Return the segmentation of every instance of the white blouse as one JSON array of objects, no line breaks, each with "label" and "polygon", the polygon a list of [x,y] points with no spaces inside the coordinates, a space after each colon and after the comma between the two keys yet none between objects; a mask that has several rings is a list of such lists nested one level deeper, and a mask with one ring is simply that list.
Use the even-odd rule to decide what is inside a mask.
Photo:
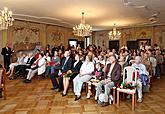
[{"label": "white blouse", "polygon": [[88,62],[84,62],[81,67],[80,70],[81,74],[91,74],[94,70],[94,63],[92,62],[86,63]]}]

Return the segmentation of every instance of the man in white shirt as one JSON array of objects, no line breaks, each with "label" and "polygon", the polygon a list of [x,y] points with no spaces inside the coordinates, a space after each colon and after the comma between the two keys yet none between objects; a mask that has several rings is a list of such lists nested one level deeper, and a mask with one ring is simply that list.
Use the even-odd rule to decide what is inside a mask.
[{"label": "man in white shirt", "polygon": [[137,85],[138,98],[137,102],[142,102],[142,88],[143,86],[147,86],[148,84],[148,79],[149,77],[148,76],[149,74],[147,70],[146,69],[145,65],[140,62],[142,62],[142,58],[140,56],[136,56],[135,59],[135,63],[132,65],[135,69],[136,67],[136,71],[137,70],[139,75],[137,81],[137,83],[138,87]]}]

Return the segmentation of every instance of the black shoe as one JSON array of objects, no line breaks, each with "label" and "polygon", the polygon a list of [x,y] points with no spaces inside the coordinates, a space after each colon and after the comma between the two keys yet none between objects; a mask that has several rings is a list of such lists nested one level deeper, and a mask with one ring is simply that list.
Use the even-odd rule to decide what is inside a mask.
[{"label": "black shoe", "polygon": [[51,88],[51,90],[54,90],[59,89],[57,87],[55,88]]},{"label": "black shoe", "polygon": [[22,81],[25,83],[30,83],[32,81],[28,79],[26,79]]},{"label": "black shoe", "polygon": [[67,93],[63,94],[65,93],[61,93],[63,98],[65,96],[67,95]]},{"label": "black shoe", "polygon": [[27,80],[26,83],[31,83],[31,80]]},{"label": "black shoe", "polygon": [[104,102],[106,103],[101,104],[102,107],[107,106],[110,104],[108,102]]},{"label": "black shoe", "polygon": [[63,89],[58,89],[58,92],[61,92],[62,90]]},{"label": "black shoe", "polygon": [[81,97],[82,96],[76,96],[75,101],[79,100]]}]

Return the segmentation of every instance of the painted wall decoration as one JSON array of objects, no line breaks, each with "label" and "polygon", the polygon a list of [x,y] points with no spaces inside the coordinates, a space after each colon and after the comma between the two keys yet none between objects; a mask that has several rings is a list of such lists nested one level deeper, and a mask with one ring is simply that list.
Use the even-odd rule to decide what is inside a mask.
[{"label": "painted wall decoration", "polygon": [[133,29],[123,29],[122,33],[122,37],[128,40],[130,40],[134,39],[133,34]]},{"label": "painted wall decoration", "polygon": [[59,46],[60,44],[64,44],[64,40],[65,34],[64,36],[65,32],[57,29],[58,30],[48,30],[47,33],[47,44],[51,45],[52,46]]},{"label": "painted wall decoration", "polygon": [[[125,28],[121,29],[122,36],[119,41],[120,41],[120,47],[127,44],[127,41],[136,41],[138,39],[150,39],[151,41],[151,45],[154,45],[152,44],[157,43],[162,48],[164,48],[165,46],[165,26],[153,26],[149,27],[139,27]],[[108,40],[108,35],[107,37],[108,32],[107,30],[105,31],[98,31],[94,32],[95,42],[97,45],[102,46],[102,44],[101,43],[105,41],[105,47],[108,48],[109,46],[110,45],[106,43]]]},{"label": "painted wall decoration", "polygon": [[39,38],[40,30],[39,29],[34,27],[32,28],[33,27],[18,26],[14,26],[13,29],[13,39],[14,43],[23,43],[21,42],[26,43],[34,43],[39,42]]},{"label": "painted wall decoration", "polygon": [[157,38],[156,43],[160,44],[160,47],[165,48],[165,26],[158,26],[160,27],[155,27],[155,36],[154,36],[156,40]]},{"label": "painted wall decoration", "polygon": [[153,34],[152,29],[152,27],[138,27],[140,28],[135,28],[135,38],[138,39],[151,39]]},{"label": "painted wall decoration", "polygon": [[95,32],[95,42],[96,46],[101,46],[103,48],[107,48],[109,44],[108,31],[98,31],[100,32]]}]

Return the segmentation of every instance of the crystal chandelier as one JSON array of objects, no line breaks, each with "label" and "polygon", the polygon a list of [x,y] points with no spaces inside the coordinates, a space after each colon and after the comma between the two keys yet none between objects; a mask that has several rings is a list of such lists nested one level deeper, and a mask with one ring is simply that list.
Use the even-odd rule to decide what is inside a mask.
[{"label": "crystal chandelier", "polygon": [[82,36],[80,37],[90,36],[92,32],[92,27],[90,25],[86,24],[85,23],[84,12],[82,12],[81,24],[80,22],[80,24],[75,26],[74,28],[73,26],[73,32],[75,36]]},{"label": "crystal chandelier", "polygon": [[2,10],[0,10],[0,30],[3,30],[8,28],[8,27],[13,25],[14,18],[12,16],[12,11],[9,11],[7,7],[3,7],[5,8]]},{"label": "crystal chandelier", "polygon": [[121,32],[119,31],[117,31],[116,26],[116,24],[114,24],[113,30],[108,33],[109,35],[109,39],[112,40],[119,40],[121,36]]}]

